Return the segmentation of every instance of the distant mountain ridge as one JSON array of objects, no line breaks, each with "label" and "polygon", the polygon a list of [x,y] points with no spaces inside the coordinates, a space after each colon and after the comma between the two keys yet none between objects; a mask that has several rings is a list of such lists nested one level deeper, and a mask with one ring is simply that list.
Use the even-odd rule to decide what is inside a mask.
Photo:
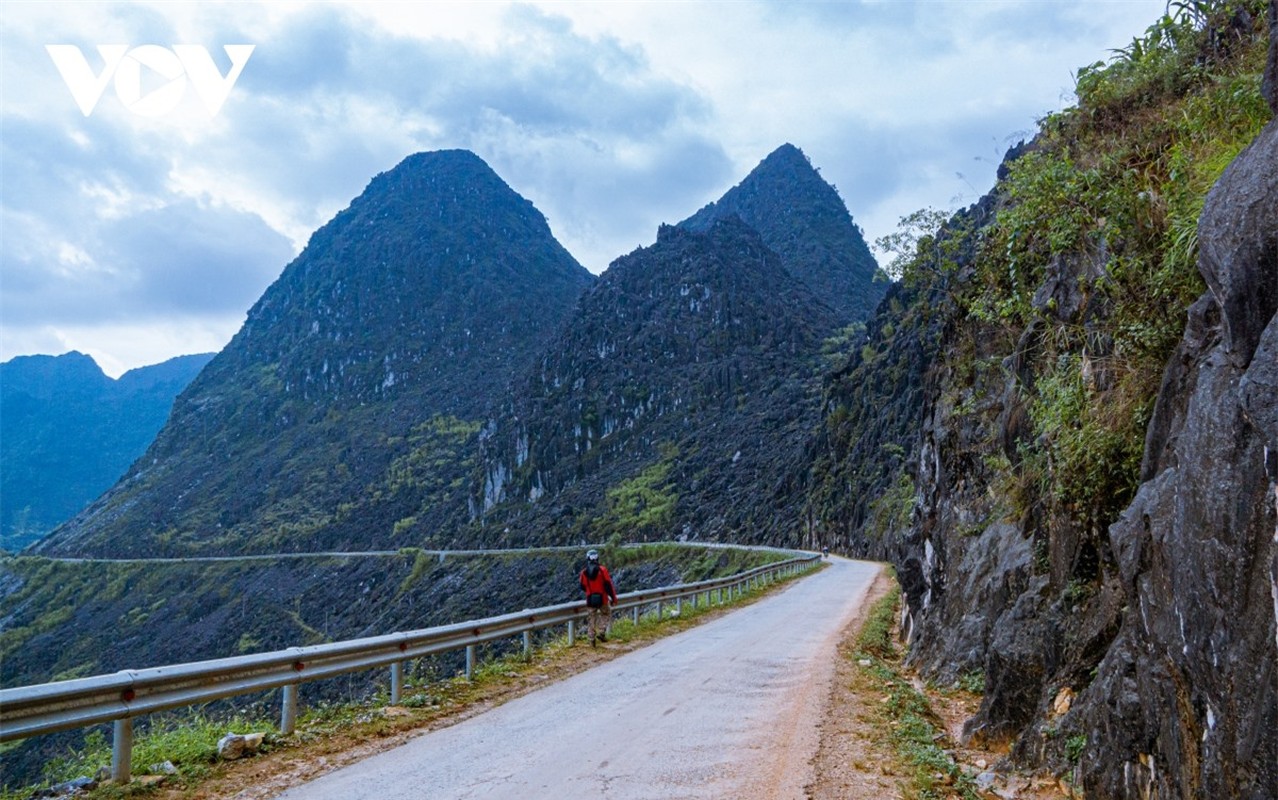
[{"label": "distant mountain ridge", "polygon": [[92,357],[75,351],[57,356],[18,356],[0,365],[0,457],[4,464],[0,477],[0,548],[17,551],[46,534],[107,490],[147,448],[166,420],[175,398],[213,357],[213,353],[178,357],[155,365],[130,370],[115,380],[104,374]]},{"label": "distant mountain ridge", "polygon": [[416,544],[405,534],[418,508],[438,509],[451,526],[467,522],[463,479],[486,411],[563,323],[581,291],[595,279],[555,241],[542,215],[471,152],[443,151],[410,156],[392,170],[378,175],[352,204],[314,234],[307,246],[252,308],[242,329],[174,405],[173,417],[141,462],[108,495],[41,544],[42,553],[134,553],[265,552]]}]

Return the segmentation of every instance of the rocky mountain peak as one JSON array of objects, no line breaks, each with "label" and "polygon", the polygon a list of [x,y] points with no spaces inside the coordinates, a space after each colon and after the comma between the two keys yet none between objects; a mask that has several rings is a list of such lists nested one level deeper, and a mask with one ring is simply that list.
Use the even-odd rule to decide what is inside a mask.
[{"label": "rocky mountain peak", "polygon": [[[373,179],[363,193],[312,236],[307,246],[252,308],[242,329],[175,403],[171,419],[147,453],[111,492],[47,539],[46,551],[127,554],[143,547],[154,553],[275,551],[339,545],[385,546],[422,505],[465,512],[464,497],[453,503],[446,489],[467,467],[462,451],[485,417],[558,329],[593,278],[554,238],[543,216],[472,153],[457,150],[416,154]],[[420,462],[428,452],[440,468],[428,479]]]},{"label": "rocky mountain peak", "polygon": [[801,149],[787,143],[773,151],[737,185],[681,223],[680,227],[703,231],[716,220],[734,215],[758,231],[765,243],[779,254],[786,268],[834,309],[840,324],[864,320],[873,312],[887,285],[873,281],[878,266],[836,189],[824,180]]},{"label": "rocky mountain peak", "polygon": [[[256,343],[246,349],[255,359],[275,362],[286,392],[326,402],[364,403],[377,396],[403,391],[406,385],[434,386],[432,405],[468,415],[480,412],[475,400],[499,389],[512,367],[544,333],[544,310],[559,309],[593,278],[555,241],[543,216],[471,152],[454,150],[411,155],[392,170],[376,176],[359,198],[313,236],[307,248],[253,308],[241,336]],[[447,370],[462,376],[463,386],[443,385],[434,379]]]}]

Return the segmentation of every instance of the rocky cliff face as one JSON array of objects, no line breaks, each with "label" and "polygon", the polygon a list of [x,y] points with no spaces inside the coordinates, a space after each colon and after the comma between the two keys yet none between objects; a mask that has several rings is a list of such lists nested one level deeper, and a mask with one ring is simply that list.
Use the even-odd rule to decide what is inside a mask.
[{"label": "rocky cliff face", "polygon": [[460,479],[468,472],[481,419],[563,323],[581,291],[594,280],[554,239],[543,217],[470,152],[447,151],[414,155],[375,178],[361,196],[314,235],[307,247],[251,309],[244,327],[177,401],[169,423],[147,453],[111,492],[40,545],[40,553],[101,555],[272,552],[349,547],[360,549],[420,543],[422,529],[466,524],[466,497]]},{"label": "rocky cliff face", "polygon": [[1278,797],[1278,314],[1278,124],[1274,122],[1236,159],[1210,193],[1199,226],[1200,268],[1210,290],[1191,308],[1185,336],[1169,364],[1147,440],[1141,488],[1109,532],[1124,604],[1119,633],[1100,663],[1096,679],[1080,696],[1077,711],[1089,741],[1082,772],[1084,786],[1101,796]]},{"label": "rocky cliff face", "polygon": [[770,155],[736,187],[677,227],[662,226],[655,244],[617,260],[582,300],[572,320],[543,356],[505,411],[483,433],[483,468],[472,488],[472,507],[486,541],[576,541],[610,536],[742,540],[793,545],[805,537],[804,445],[820,414],[818,377],[829,355],[847,340],[839,326],[861,319],[885,288],[872,280],[878,268],[841,200],[798,149],[787,144]]},{"label": "rocky cliff face", "polygon": [[804,477],[806,541],[813,547],[822,545],[892,561],[897,552],[898,539],[909,531],[918,490],[915,472],[922,409],[938,391],[940,366],[959,314],[952,297],[954,284],[970,279],[970,263],[975,256],[967,236],[989,224],[996,206],[993,194],[955,216],[934,236],[930,256],[920,259],[909,275],[892,285],[861,338],[854,338],[844,360],[825,375],[823,421],[808,445],[809,470]]},{"label": "rocky cliff face", "polygon": [[[906,598],[905,624],[914,663],[938,681],[976,672],[984,677],[985,699],[964,734],[1010,745],[1013,760],[1052,769],[1092,797],[1277,797],[1278,786],[1278,501],[1274,449],[1278,323],[1278,134],[1256,89],[1266,26],[1253,5],[1222,7],[1198,21],[1180,20],[1184,37],[1171,44],[1153,29],[1145,44],[1162,49],[1163,83],[1150,84],[1149,65],[1120,60],[1080,72],[1080,109],[1050,119],[1034,143],[1006,166],[996,191],[921,246],[909,274],[915,294],[894,291],[869,325],[868,345],[830,385],[824,443],[814,448],[818,470],[849,490],[814,494],[818,536],[842,536],[856,552],[883,554],[896,562]],[[919,398],[912,432],[904,409],[877,417],[857,408],[893,396]],[[1193,77],[1204,63],[1231,77],[1231,96]],[[1229,125],[1211,124],[1197,115],[1208,105],[1231,109]],[[885,451],[902,461],[897,471],[864,464]],[[872,504],[855,498],[861,486],[887,487]],[[819,466],[839,447],[850,456],[831,471]]]}]

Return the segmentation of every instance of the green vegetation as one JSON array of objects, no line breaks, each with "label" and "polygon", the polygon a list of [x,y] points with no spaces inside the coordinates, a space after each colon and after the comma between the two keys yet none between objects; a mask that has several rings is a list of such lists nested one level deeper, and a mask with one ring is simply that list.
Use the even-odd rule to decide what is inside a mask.
[{"label": "green vegetation", "polygon": [[[1196,269],[1196,225],[1207,191],[1231,161],[1271,117],[1258,88],[1264,58],[1263,1],[1181,3],[1108,63],[1095,63],[1078,72],[1078,106],[1046,118],[1031,150],[1012,162],[1001,190],[1005,198],[994,223],[982,233],[974,281],[961,293],[961,310],[984,323],[969,335],[1001,339],[1007,351],[1023,346],[1034,359],[1035,375],[1023,387],[1037,442],[1033,451],[1020,453],[1027,469],[1043,479],[1042,490],[1081,524],[1096,527],[1108,523],[1135,492],[1145,431],[1164,366],[1183,329],[1186,308],[1205,289]],[[1040,291],[1046,280],[1061,281],[1052,293]]]},{"label": "green vegetation", "polygon": [[1087,744],[1087,738],[1086,734],[1077,734],[1069,737],[1066,741],[1066,756],[1071,763],[1077,764],[1080,760]]},{"label": "green vegetation", "polygon": [[[394,460],[387,469],[382,491],[392,493],[409,489],[417,489],[454,471],[455,465],[468,459],[465,450],[472,437],[479,432],[480,424],[445,415],[437,415],[412,427],[407,439],[407,452]],[[387,445],[399,444],[388,440]],[[433,487],[437,490],[446,487]]]},{"label": "green vegetation", "polygon": [[876,658],[882,660],[893,659],[899,656],[898,650],[893,640],[895,610],[900,601],[899,585],[873,605],[858,635],[857,642],[858,656]]},{"label": "green vegetation", "polygon": [[832,335],[823,340],[821,350],[822,360],[826,369],[832,369],[838,367],[846,358],[851,347],[865,335],[865,322],[855,322],[841,328]]},{"label": "green vegetation", "polygon": [[[901,470],[889,488],[870,503],[869,517],[866,527],[867,535],[874,538],[881,538],[893,532],[900,532],[906,529],[910,523],[915,505],[916,486],[908,471]],[[885,447],[900,447],[895,445],[885,445]]]},{"label": "green vegetation", "polygon": [[[152,767],[169,761],[177,771],[165,779],[165,785],[171,788],[191,788],[210,775],[218,761],[217,742],[229,732],[241,733],[260,732],[267,734],[260,752],[267,752],[279,741],[275,723],[266,719],[238,716],[216,719],[199,710],[158,715],[150,718],[136,729],[131,763],[133,777],[157,773]],[[87,776],[92,776],[111,765],[111,744],[103,726],[87,733],[81,748],[46,763],[40,786],[49,786]],[[126,787],[103,784],[93,792],[92,797],[105,799],[137,796],[151,791],[142,784],[136,783]],[[24,800],[31,794],[32,786],[20,789],[0,790],[0,800]]]},{"label": "green vegetation", "polygon": [[877,726],[885,729],[895,757],[909,768],[909,780],[902,788],[902,796],[914,800],[937,800],[958,795],[966,800],[977,800],[980,796],[970,778],[943,749],[943,729],[926,696],[919,692],[902,673],[902,656],[894,641],[895,621],[901,590],[895,585],[890,592],[873,605],[857,639],[855,657],[861,666],[865,697],[883,695],[885,699],[875,710]]},{"label": "green vegetation", "polygon": [[973,670],[960,676],[957,684],[957,688],[970,694],[979,695],[983,693],[985,688],[985,673],[981,670]]},{"label": "green vegetation", "polygon": [[885,277],[913,287],[920,279],[920,269],[925,265],[952,264],[952,253],[947,252],[946,242],[951,240],[940,233],[952,215],[948,212],[930,207],[918,210],[902,218],[896,231],[876,240],[876,247],[892,256],[882,268]]},{"label": "green vegetation", "polygon": [[607,490],[606,497],[607,511],[592,523],[594,529],[605,536],[619,534],[640,538],[665,535],[672,523],[678,495],[669,481],[670,472],[679,454],[677,447],[671,445],[663,447],[661,459],[645,468],[638,474]]}]

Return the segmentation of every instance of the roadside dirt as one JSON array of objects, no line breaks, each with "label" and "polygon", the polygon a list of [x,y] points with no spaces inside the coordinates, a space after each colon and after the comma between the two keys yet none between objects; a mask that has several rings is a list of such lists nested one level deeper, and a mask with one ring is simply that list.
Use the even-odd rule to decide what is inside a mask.
[{"label": "roadside dirt", "polygon": [[881,702],[881,697],[871,697],[858,693],[855,688],[857,666],[853,657],[856,638],[864,623],[871,607],[891,590],[892,578],[881,572],[872,585],[861,610],[844,631],[838,650],[835,678],[820,731],[820,745],[814,760],[816,779],[807,789],[810,800],[875,800],[897,796],[897,787],[904,774],[896,770],[894,757],[871,723],[870,708],[872,703]]},{"label": "roadside dirt", "polygon": [[[846,626],[839,646],[835,680],[820,733],[820,745],[813,762],[817,779],[807,787],[808,800],[877,800],[901,796],[913,768],[902,764],[890,745],[878,707],[888,699],[865,679],[856,657],[857,639],[872,606],[892,589],[893,581],[885,572],[874,581],[861,612]],[[914,677],[913,686],[927,697],[932,709],[943,724],[946,736],[943,747],[953,753],[954,760],[972,777],[986,773],[988,782],[979,796],[991,800],[1057,800],[1069,796],[1053,778],[995,770],[995,766],[1007,755],[1006,750],[991,750],[962,745],[962,726],[978,709],[981,697],[958,688],[939,690]]]}]

